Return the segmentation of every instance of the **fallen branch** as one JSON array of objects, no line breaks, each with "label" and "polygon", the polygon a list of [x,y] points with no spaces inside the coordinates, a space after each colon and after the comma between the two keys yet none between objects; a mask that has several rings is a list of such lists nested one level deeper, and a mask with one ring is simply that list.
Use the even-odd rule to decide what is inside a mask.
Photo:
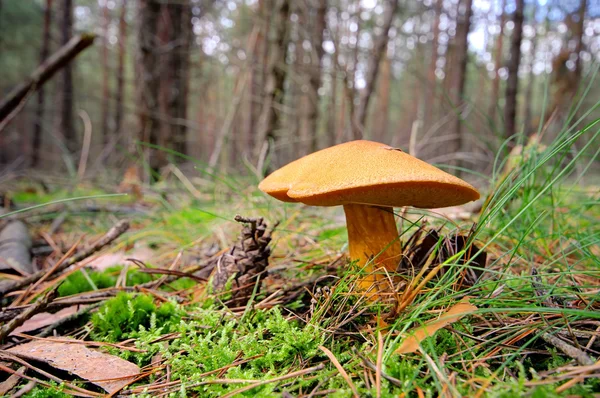
[{"label": "fallen branch", "polygon": [[542,333],[540,337],[545,341],[558,349],[568,356],[577,361],[580,365],[585,366],[589,366],[595,363],[585,352],[573,346],[562,340],[557,337],[547,333]]},{"label": "fallen branch", "polygon": [[27,96],[29,93],[39,89],[44,84],[58,71],[70,62],[81,52],[92,44],[96,36],[92,34],[83,34],[73,38],[67,43],[52,55],[33,72],[27,81],[21,84],[11,91],[0,103],[0,121],[2,121],[16,109]]},{"label": "fallen branch", "polygon": [[[59,273],[68,268],[72,265],[79,262],[95,253],[115,240],[129,229],[129,222],[125,220],[121,220],[116,224],[101,238],[94,243],[68,259],[54,270],[55,273]],[[0,285],[0,299],[9,293],[36,282],[47,275],[47,270],[42,270],[17,281],[3,281]]]},{"label": "fallen branch", "polygon": [[4,340],[10,333],[20,326],[34,315],[39,312],[45,310],[48,305],[56,298],[57,294],[57,290],[55,287],[35,303],[20,314],[11,320],[0,328],[0,341]]}]

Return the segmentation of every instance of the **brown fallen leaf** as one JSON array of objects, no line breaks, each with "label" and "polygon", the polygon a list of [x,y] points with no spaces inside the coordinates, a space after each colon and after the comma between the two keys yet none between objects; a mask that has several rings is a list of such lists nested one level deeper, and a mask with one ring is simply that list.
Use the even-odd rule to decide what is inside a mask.
[{"label": "brown fallen leaf", "polygon": [[464,297],[460,302],[451,307],[439,318],[428,322],[423,325],[408,332],[409,335],[403,341],[400,346],[395,352],[399,354],[403,354],[416,352],[419,348],[419,344],[426,338],[432,336],[435,332],[444,327],[459,320],[460,318],[477,310],[477,307],[469,303],[469,297]]},{"label": "brown fallen leaf", "polygon": [[[37,340],[10,348],[6,350],[25,359],[40,361],[58,369],[69,372],[83,379],[100,387],[109,393],[117,392],[133,381],[136,376],[140,374],[140,370],[138,366],[121,358],[90,349],[81,344],[58,343],[54,341]],[[67,342],[71,339],[63,339]]]},{"label": "brown fallen leaf", "polygon": [[12,335],[19,333],[24,333],[36,330],[50,325],[74,314],[78,311],[78,306],[73,306],[69,307],[66,307],[55,313],[51,313],[45,312],[36,314],[26,321],[20,326],[15,329],[11,334]]}]

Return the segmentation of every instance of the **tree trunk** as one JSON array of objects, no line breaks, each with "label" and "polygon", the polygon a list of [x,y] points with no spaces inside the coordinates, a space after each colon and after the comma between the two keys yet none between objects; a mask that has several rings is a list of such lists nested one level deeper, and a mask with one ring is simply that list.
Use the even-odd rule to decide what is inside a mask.
[{"label": "tree trunk", "polygon": [[[110,98],[109,77],[109,65],[108,40],[110,17],[110,12],[106,0],[102,8],[102,29],[103,35],[102,40],[101,59],[103,76],[102,77],[102,95],[101,118],[102,127],[100,133],[102,134],[104,145],[109,145],[111,138],[109,126],[109,102]],[[104,157],[103,161],[106,161],[106,157]]]},{"label": "tree trunk", "polygon": [[502,0],[501,5],[500,30],[497,40],[494,58],[495,58],[494,77],[492,83],[491,102],[489,106],[488,117],[492,124],[495,123],[499,94],[500,79],[499,76],[499,70],[502,66],[503,62],[504,27],[506,20],[505,8],[506,4],[506,0]]},{"label": "tree trunk", "polygon": [[332,68],[331,77],[331,89],[328,107],[328,114],[326,134],[327,140],[327,147],[332,146],[336,144],[336,121],[337,99],[337,92],[338,88],[337,79],[337,74],[334,68]]},{"label": "tree trunk", "polygon": [[[453,108],[451,116],[451,126],[454,136],[452,140],[448,143],[446,153],[457,153],[461,151],[462,145],[462,120],[461,116],[462,110],[462,105],[465,92],[466,73],[468,57],[468,34],[470,30],[470,26],[472,13],[472,6],[473,0],[461,0],[458,5],[457,24],[455,40],[456,42],[456,50],[455,55],[456,65],[451,68],[452,73],[451,80],[452,85],[449,94],[451,105]],[[460,165],[460,161],[455,157],[455,161],[450,163],[456,165]]]},{"label": "tree trunk", "polygon": [[439,38],[440,32],[440,19],[442,12],[442,0],[435,0],[434,7],[434,17],[432,45],[431,52],[431,56],[428,68],[427,79],[429,90],[427,94],[428,100],[425,106],[423,119],[424,125],[424,129],[426,130],[434,123],[435,117],[437,98],[437,82],[436,71],[438,59]]},{"label": "tree trunk", "polygon": [[[115,107],[114,137],[119,137],[121,134],[123,114],[123,105],[125,92],[125,80],[124,76],[125,72],[125,59],[127,44],[127,26],[126,22],[127,4],[127,0],[122,0],[120,10],[119,18],[118,41],[118,52],[117,63],[116,84]],[[127,142],[133,137],[128,137]]]},{"label": "tree trunk", "polygon": [[[158,23],[160,11],[160,2],[156,0],[139,0],[140,11],[139,18],[138,42],[140,47],[138,68],[139,72],[138,80],[139,84],[138,92],[139,97],[138,104],[138,138],[143,142],[153,145],[159,145],[159,100],[160,75],[158,50]],[[145,151],[147,160],[150,167],[155,170],[162,166],[156,149],[146,147]]]},{"label": "tree trunk", "polygon": [[166,71],[171,77],[167,92],[167,109],[170,127],[170,133],[167,140],[168,145],[175,151],[182,154],[187,154],[187,130],[185,122],[187,115],[187,105],[189,74],[189,56],[192,31],[191,18],[191,4],[185,2],[171,2],[166,5],[168,17],[170,21],[169,25],[168,44],[170,50],[167,55]]},{"label": "tree trunk", "polygon": [[321,77],[323,62],[324,51],[323,47],[324,31],[326,27],[327,0],[318,0],[316,3],[316,15],[314,19],[314,26],[312,27],[311,44],[313,50],[311,54],[311,65],[308,69],[309,75],[309,87],[307,107],[306,111],[308,124],[307,129],[311,136],[310,145],[310,152],[315,152],[318,148],[318,134],[319,106],[320,102],[319,97],[319,91],[322,81]]},{"label": "tree trunk", "polygon": [[578,85],[581,79],[583,65],[582,64],[581,55],[583,48],[584,24],[585,20],[585,16],[587,5],[587,0],[581,0],[581,1],[578,13],[578,21],[576,26],[577,28],[575,33],[577,42],[575,52],[577,56],[577,59],[575,73]]},{"label": "tree trunk", "polygon": [[[73,86],[73,67],[71,62],[64,66],[62,72],[61,91],[59,121],[58,125],[59,129],[59,134],[61,134],[64,140],[66,148],[72,153],[76,151],[78,147],[73,121],[73,97],[74,93]],[[72,37],[73,27],[73,4],[72,0],[62,0],[62,7],[61,36],[61,45],[66,45]]]},{"label": "tree trunk", "polygon": [[369,59],[365,75],[365,88],[359,93],[358,104],[353,116],[352,125],[352,133],[354,140],[363,136],[364,128],[368,113],[369,102],[372,95],[379,70],[381,59],[386,51],[389,38],[389,31],[393,22],[398,6],[399,0],[387,0],[385,3],[384,20],[381,34],[375,39],[373,51],[372,55]]},{"label": "tree trunk", "polygon": [[504,111],[506,137],[509,138],[516,134],[516,115],[517,105],[518,83],[518,74],[521,56],[520,45],[521,47],[524,13],[524,0],[516,0],[516,9],[513,15],[513,20],[514,26],[511,40],[510,57],[508,64],[508,76],[506,85],[505,104],[505,113]]},{"label": "tree trunk", "polygon": [[385,142],[387,134],[389,119],[389,112],[390,90],[392,77],[391,74],[391,65],[389,57],[385,54],[382,59],[381,72],[378,80],[377,117],[373,119],[373,137],[376,141]]},{"label": "tree trunk", "polygon": [[[43,86],[39,88],[37,102],[36,114],[34,122],[34,128],[31,155],[31,166],[36,167],[39,165],[42,139],[42,129],[45,107],[45,88]],[[44,13],[44,22],[42,34],[42,45],[40,53],[40,65],[48,58],[50,51],[50,31],[52,12],[52,0],[46,0],[46,3]]]},{"label": "tree trunk", "polygon": [[274,36],[274,41],[270,43],[269,59],[267,67],[268,72],[264,86],[264,101],[259,124],[259,133],[255,152],[258,158],[263,150],[263,145],[270,146],[270,142],[276,140],[281,118],[280,112],[282,111],[285,89],[284,85],[287,73],[287,68],[286,59],[289,40],[289,30],[290,0],[272,0],[266,3],[273,9],[276,3],[277,20],[275,23],[276,34]]},{"label": "tree trunk", "polygon": [[[534,35],[531,40],[532,42],[530,68],[529,75],[526,92],[525,99],[525,109],[523,122],[525,134],[532,134],[533,130],[531,124],[532,119],[533,99],[533,91],[535,84],[535,75],[533,72],[533,68],[535,64],[537,43],[537,32],[534,24]],[[535,16],[535,10],[533,14]]]}]

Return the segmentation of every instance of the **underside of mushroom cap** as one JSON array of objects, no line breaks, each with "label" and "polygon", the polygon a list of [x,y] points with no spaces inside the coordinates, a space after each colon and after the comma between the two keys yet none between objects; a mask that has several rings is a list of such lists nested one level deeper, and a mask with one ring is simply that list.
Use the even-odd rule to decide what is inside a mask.
[{"label": "underside of mushroom cap", "polygon": [[260,189],[282,201],[303,203],[316,206],[331,206],[358,203],[390,207],[409,206],[424,208],[434,208],[458,205],[478,199],[480,195],[474,187],[462,180],[397,149],[383,144],[370,141],[360,140],[337,145],[314,153],[299,159],[281,168],[263,180],[259,186]]}]

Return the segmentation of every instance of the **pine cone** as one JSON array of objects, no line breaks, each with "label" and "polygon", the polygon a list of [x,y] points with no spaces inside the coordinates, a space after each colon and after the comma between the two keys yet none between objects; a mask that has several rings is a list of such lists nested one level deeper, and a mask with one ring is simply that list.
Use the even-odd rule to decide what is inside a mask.
[{"label": "pine cone", "polygon": [[[235,221],[245,224],[242,229],[240,240],[226,253],[219,257],[213,272],[212,283],[214,294],[224,293],[228,289],[233,297],[225,303],[230,307],[238,307],[246,305],[252,294],[257,283],[257,293],[260,289],[262,274],[268,265],[270,250],[269,245],[273,229],[267,231],[267,225],[262,218],[247,218],[237,215]],[[227,284],[230,280],[229,290]]]}]

